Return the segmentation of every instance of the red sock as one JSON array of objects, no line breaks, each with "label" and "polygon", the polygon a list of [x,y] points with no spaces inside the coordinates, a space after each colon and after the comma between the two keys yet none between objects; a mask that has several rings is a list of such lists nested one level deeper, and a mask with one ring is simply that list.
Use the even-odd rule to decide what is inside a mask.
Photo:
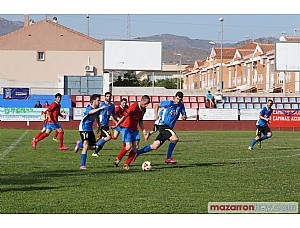
[{"label": "red sock", "polygon": [[59,132],[58,136],[59,134],[59,143],[60,145],[58,146],[63,147],[63,140],[64,136],[63,138],[64,134],[64,131],[62,130],[63,131]]},{"label": "red sock", "polygon": [[42,132],[40,130],[34,138],[37,139],[44,133]]},{"label": "red sock", "polygon": [[127,152],[125,145],[124,148],[123,146],[117,157],[118,160],[122,160],[122,159],[125,155]]},{"label": "red sock", "polygon": [[55,138],[56,139],[59,133],[57,130],[55,130],[53,138]]},{"label": "red sock", "polygon": [[49,134],[45,132],[46,133],[42,133],[35,141],[38,142],[49,136]]},{"label": "red sock", "polygon": [[124,164],[125,165],[129,166],[132,161],[133,160],[135,156],[135,152],[134,152],[131,150],[127,159]]}]

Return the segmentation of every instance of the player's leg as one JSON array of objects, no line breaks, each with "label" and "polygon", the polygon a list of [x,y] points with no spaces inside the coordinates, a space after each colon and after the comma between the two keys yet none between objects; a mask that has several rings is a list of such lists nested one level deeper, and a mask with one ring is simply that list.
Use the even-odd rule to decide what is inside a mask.
[{"label": "player's leg", "polygon": [[117,156],[115,162],[114,161],[114,165],[116,168],[119,164],[119,163],[125,155],[126,153],[131,151],[132,149],[132,131],[126,128],[123,128],[122,131],[122,142],[123,142],[122,146],[123,146],[121,150]]},{"label": "player's leg", "polygon": [[33,139],[34,140],[35,140],[41,136],[46,130],[46,124],[44,124],[43,127],[37,134]]},{"label": "player's leg", "polygon": [[63,143],[64,139],[64,130],[62,129],[60,124],[58,123],[56,123],[56,129],[58,132],[59,144],[59,148],[61,151],[64,150],[68,150],[68,148],[66,145],[65,147]]},{"label": "player's leg", "polygon": [[135,157],[137,149],[138,149],[140,139],[139,132],[138,130],[133,130],[132,133],[132,150],[130,151],[127,159],[124,163],[123,169],[128,170],[129,168],[129,166]]},{"label": "player's leg", "polygon": [[49,136],[49,135],[54,127],[50,124],[48,123],[46,126],[46,131],[39,136],[39,137],[34,139],[33,141],[32,139],[32,146],[36,151],[37,143],[40,141]]},{"label": "player's leg", "polygon": [[86,164],[87,156],[87,152],[90,147],[95,147],[96,141],[95,136],[93,131],[89,132],[80,131],[80,136],[82,140],[83,144],[83,148],[81,154],[81,159],[80,168],[81,170],[85,170],[87,169]]},{"label": "player's leg", "polygon": [[109,128],[105,126],[101,128],[101,133],[102,137],[96,144],[96,148],[93,154],[91,155],[94,157],[98,157],[98,155],[99,151],[103,148],[104,144],[110,140],[111,138],[111,133],[109,132]]},{"label": "player's leg", "polygon": [[119,125],[118,127],[114,129],[114,132],[112,136],[111,135],[111,139],[116,140],[117,139],[119,135],[122,130],[122,129]]},{"label": "player's leg", "polygon": [[53,141],[59,142],[59,140],[57,138],[59,134],[60,133],[56,130],[55,130],[53,138]]},{"label": "player's leg", "polygon": [[261,128],[262,127],[258,126],[257,125],[256,136],[251,142],[248,148],[249,150],[253,150],[253,148],[258,141],[260,141],[262,133]]},{"label": "player's leg", "polygon": [[171,136],[169,138],[170,143],[169,144],[166,157],[165,163],[172,164],[178,163],[172,158],[172,156],[173,152],[177,143],[179,140],[178,136],[176,134],[173,130],[169,129],[166,129],[167,132],[165,133],[167,134],[168,131],[170,135],[171,133]]}]

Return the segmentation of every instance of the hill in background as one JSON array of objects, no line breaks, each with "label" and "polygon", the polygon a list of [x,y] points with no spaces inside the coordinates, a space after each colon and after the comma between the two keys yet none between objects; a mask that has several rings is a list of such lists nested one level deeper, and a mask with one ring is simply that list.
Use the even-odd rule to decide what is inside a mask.
[{"label": "hill in background", "polygon": [[[161,34],[145,37],[138,37],[133,39],[135,40],[154,41],[158,42],[162,42],[162,62],[168,64],[179,64],[180,58],[175,54],[180,53],[181,55],[181,64],[193,64],[196,60],[205,59],[209,56],[212,46],[208,43],[212,40],[194,39],[190,39],[189,37],[173,35],[174,34]],[[10,21],[0,17],[0,36],[4,35],[11,32],[18,30],[24,26],[24,22],[18,21]],[[267,38],[259,38],[252,41],[262,43],[274,43],[280,39],[272,37]],[[238,47],[252,40],[246,40],[236,43],[226,44],[228,43],[223,44],[224,47]],[[220,44],[216,44],[216,47],[220,47]]]}]

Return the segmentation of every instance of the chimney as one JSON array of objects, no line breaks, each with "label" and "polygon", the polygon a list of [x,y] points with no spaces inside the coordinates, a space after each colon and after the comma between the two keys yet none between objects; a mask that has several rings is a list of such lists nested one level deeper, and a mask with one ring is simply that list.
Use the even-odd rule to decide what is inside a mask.
[{"label": "chimney", "polygon": [[57,17],[53,17],[53,21],[54,23],[58,23],[58,21]]},{"label": "chimney", "polygon": [[29,15],[28,14],[24,14],[24,27],[28,27],[29,25]]}]

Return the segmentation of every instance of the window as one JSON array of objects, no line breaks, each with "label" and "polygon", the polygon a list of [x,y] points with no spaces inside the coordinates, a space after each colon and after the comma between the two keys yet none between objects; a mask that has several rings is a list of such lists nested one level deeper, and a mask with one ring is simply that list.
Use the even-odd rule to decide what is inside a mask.
[{"label": "window", "polygon": [[44,61],[45,59],[45,53],[43,52],[37,52],[37,60],[40,61]]}]

